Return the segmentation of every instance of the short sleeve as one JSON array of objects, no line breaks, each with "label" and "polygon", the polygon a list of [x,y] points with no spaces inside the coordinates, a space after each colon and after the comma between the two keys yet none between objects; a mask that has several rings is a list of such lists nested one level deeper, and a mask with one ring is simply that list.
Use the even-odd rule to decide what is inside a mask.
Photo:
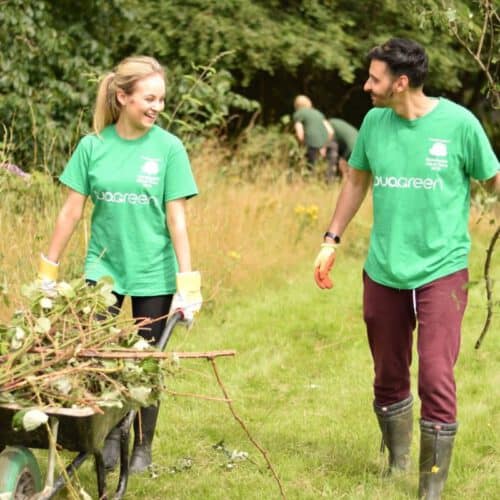
[{"label": "short sleeve", "polygon": [[478,120],[472,115],[465,129],[465,136],[464,141],[466,146],[464,158],[465,162],[464,168],[466,173],[471,177],[477,180],[485,180],[495,176],[500,169],[500,165],[484,130]]},{"label": "short sleeve", "polygon": [[366,153],[366,135],[369,129],[369,119],[367,114],[363,121],[352,152],[348,161],[348,164],[352,167],[359,170],[371,170],[367,154]]},{"label": "short sleeve", "polygon": [[81,140],[64,169],[62,174],[59,178],[60,182],[77,192],[86,196],[90,195],[90,190],[88,174],[88,169],[91,156],[91,136],[86,136]]},{"label": "short sleeve", "polygon": [[186,151],[181,141],[177,139],[172,146],[168,154],[167,159],[165,182],[165,198],[164,202],[166,202],[181,198],[189,198],[195,196],[198,192],[197,186],[192,172],[190,162]]}]

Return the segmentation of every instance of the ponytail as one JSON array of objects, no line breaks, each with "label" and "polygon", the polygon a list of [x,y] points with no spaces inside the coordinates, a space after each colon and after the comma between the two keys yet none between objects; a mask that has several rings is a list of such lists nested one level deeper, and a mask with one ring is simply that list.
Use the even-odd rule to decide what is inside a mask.
[{"label": "ponytail", "polygon": [[94,132],[98,135],[107,126],[113,123],[115,123],[119,116],[120,109],[119,104],[116,98],[116,85],[114,81],[115,73],[111,72],[104,76],[101,80],[98,89],[93,117],[93,126]]}]

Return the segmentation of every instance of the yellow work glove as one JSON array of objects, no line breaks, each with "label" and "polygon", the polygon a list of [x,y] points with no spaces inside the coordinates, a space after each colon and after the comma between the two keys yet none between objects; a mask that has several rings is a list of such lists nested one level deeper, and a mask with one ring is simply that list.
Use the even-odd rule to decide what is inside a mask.
[{"label": "yellow work glove", "polygon": [[176,278],[177,290],[173,298],[170,310],[171,313],[178,311],[182,312],[184,322],[185,321],[189,327],[194,320],[194,316],[201,308],[203,300],[201,293],[201,274],[197,271],[190,272],[177,273]]},{"label": "yellow work glove", "polygon": [[56,284],[58,275],[59,265],[58,263],[52,261],[42,254],[41,254],[40,258],[38,274],[39,284],[41,290],[45,293],[50,295],[55,293]]},{"label": "yellow work glove", "polygon": [[329,273],[334,264],[337,244],[333,243],[323,243],[314,263],[314,277],[317,284],[321,289],[329,289],[334,285],[329,276]]}]

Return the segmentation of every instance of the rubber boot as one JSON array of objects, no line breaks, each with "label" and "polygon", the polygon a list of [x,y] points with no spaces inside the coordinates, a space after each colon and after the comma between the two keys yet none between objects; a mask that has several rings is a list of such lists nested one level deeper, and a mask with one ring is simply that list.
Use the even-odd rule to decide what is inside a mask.
[{"label": "rubber boot", "polygon": [[139,473],[145,471],[152,462],[152,443],[159,410],[159,405],[145,408],[141,408],[140,413],[141,421],[139,426],[139,416],[137,416],[134,422],[134,443],[132,455],[130,463],[130,473]]},{"label": "rubber boot", "polygon": [[120,428],[115,426],[108,435],[105,441],[104,447],[102,451],[105,469],[108,471],[115,469],[117,464],[120,453]]},{"label": "rubber boot", "polygon": [[427,500],[439,500],[446,481],[450,465],[455,436],[459,425],[456,423],[449,424],[432,422],[421,420],[420,425],[421,431],[420,464],[419,493],[419,498]]},{"label": "rubber boot", "polygon": [[410,463],[410,450],[412,437],[413,421],[412,409],[413,405],[413,398],[411,395],[406,399],[388,406],[377,406],[374,402],[374,408],[382,434],[381,452],[386,446],[389,452],[389,469],[390,473],[408,470]]}]

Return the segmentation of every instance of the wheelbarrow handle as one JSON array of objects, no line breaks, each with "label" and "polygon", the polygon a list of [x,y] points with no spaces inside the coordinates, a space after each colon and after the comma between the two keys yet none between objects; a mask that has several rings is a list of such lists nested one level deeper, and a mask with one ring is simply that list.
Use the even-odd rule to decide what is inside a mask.
[{"label": "wheelbarrow handle", "polygon": [[165,327],[159,340],[156,344],[157,348],[162,351],[164,350],[170,338],[174,328],[179,321],[183,319],[183,314],[179,310],[172,315],[168,318]]}]

